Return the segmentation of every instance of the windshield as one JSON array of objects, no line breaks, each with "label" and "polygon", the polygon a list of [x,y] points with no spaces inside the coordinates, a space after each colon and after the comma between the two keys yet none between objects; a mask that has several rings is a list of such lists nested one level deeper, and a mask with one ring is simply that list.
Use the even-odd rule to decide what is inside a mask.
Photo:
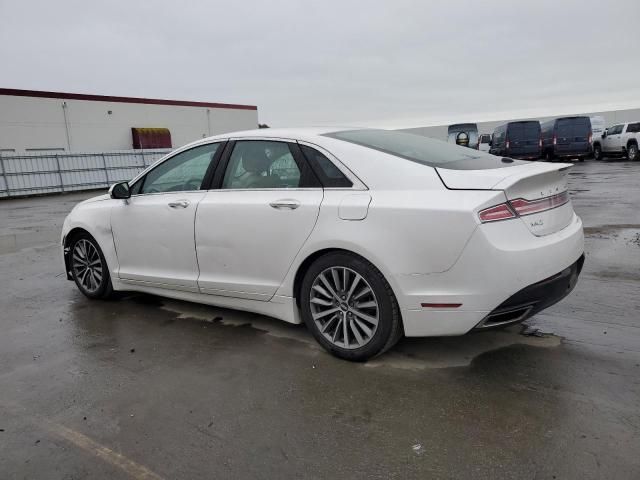
[{"label": "windshield", "polygon": [[488,169],[505,167],[527,162],[513,161],[505,164],[501,158],[487,153],[419,135],[396,131],[373,129],[363,129],[361,130],[349,130],[325,134],[325,136],[345,141],[386,153],[408,160],[433,167],[437,167],[460,170],[475,169]]}]

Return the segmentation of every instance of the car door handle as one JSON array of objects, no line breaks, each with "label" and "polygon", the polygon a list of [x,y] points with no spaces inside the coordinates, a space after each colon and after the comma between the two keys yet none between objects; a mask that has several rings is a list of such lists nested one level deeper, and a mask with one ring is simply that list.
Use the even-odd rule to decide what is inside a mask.
[{"label": "car door handle", "polygon": [[168,206],[172,208],[186,208],[189,206],[190,202],[186,200],[179,200],[177,201],[168,203]]},{"label": "car door handle", "polygon": [[299,202],[295,200],[279,200],[277,201],[269,203],[271,207],[277,209],[288,209],[292,210],[296,209],[300,206],[300,202]]}]

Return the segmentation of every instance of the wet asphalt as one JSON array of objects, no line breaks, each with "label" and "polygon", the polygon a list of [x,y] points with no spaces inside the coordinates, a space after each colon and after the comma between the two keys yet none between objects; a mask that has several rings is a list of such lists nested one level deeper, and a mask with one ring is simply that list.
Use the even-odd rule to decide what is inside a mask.
[{"label": "wet asphalt", "polygon": [[58,243],[62,220],[75,203],[96,193],[0,201],[0,479],[193,478],[269,479],[274,478],[521,478],[640,479],[640,161],[577,162],[569,175],[573,204],[586,226],[586,265],[576,289],[567,299],[527,321],[535,335],[522,335],[520,326],[454,338],[404,339],[391,352],[363,365],[334,359],[318,347],[303,326],[292,326],[266,317],[142,295],[129,295],[114,301],[89,301],[65,278]]}]

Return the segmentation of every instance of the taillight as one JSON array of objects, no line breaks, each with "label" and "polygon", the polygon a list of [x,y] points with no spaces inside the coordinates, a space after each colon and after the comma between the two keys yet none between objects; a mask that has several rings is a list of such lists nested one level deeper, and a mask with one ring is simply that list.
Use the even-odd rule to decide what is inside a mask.
[{"label": "taillight", "polygon": [[478,214],[481,222],[484,223],[509,219],[532,214],[539,213],[561,206],[569,202],[570,198],[567,190],[558,194],[535,200],[528,200],[520,198],[503,203],[481,210]]},{"label": "taillight", "polygon": [[555,134],[553,137],[553,145],[555,146],[557,143],[557,137]]},{"label": "taillight", "polygon": [[478,213],[479,217],[482,223],[504,220],[517,217],[516,215],[511,209],[507,203],[501,203],[503,204],[496,205],[483,210]]},{"label": "taillight", "polygon": [[505,148],[508,150],[510,147],[510,142],[507,138],[505,145]]},{"label": "taillight", "polygon": [[539,137],[539,148],[542,148],[542,137]]},{"label": "taillight", "polygon": [[558,207],[568,203],[569,199],[569,195],[568,191],[564,191],[564,192],[551,196],[531,201],[523,199],[516,199],[509,202],[511,206],[519,216],[521,216],[538,213]]},{"label": "taillight", "polygon": [[591,145],[592,141],[592,132],[590,132],[588,138],[588,143],[590,143]]}]

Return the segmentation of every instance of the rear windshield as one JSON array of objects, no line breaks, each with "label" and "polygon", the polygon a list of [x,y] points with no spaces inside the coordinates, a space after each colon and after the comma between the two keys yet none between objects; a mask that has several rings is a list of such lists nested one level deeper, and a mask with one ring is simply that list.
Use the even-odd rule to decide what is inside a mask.
[{"label": "rear windshield", "polygon": [[588,136],[591,127],[591,123],[589,117],[574,117],[570,118],[562,118],[557,121],[557,135],[560,137],[565,137]]},{"label": "rear windshield", "polygon": [[396,131],[372,129],[364,129],[360,130],[350,130],[324,134],[325,136],[341,140],[386,153],[428,166],[459,170],[502,168],[527,162],[514,160],[506,163],[499,157],[473,149],[452,144],[419,135]]},{"label": "rear windshield", "polygon": [[522,141],[535,140],[537,141],[540,135],[540,126],[539,122],[517,122],[509,124],[508,131],[509,140],[516,141]]},{"label": "rear windshield", "polygon": [[491,136],[488,134],[482,134],[480,137],[480,143],[489,143],[491,139]]}]

